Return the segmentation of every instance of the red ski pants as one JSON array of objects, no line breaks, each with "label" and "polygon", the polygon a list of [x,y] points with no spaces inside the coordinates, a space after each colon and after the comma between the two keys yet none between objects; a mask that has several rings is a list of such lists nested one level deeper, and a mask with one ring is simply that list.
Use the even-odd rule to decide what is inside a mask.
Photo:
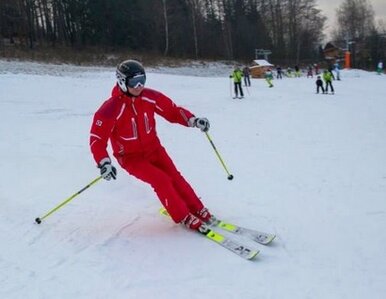
[{"label": "red ski pants", "polygon": [[179,223],[186,217],[189,212],[194,213],[202,209],[204,206],[190,185],[184,178],[178,170],[164,148],[161,146],[157,149],[149,154],[119,157],[118,160],[121,166],[130,174],[151,185],[162,204],[167,210],[171,216],[175,223]]}]

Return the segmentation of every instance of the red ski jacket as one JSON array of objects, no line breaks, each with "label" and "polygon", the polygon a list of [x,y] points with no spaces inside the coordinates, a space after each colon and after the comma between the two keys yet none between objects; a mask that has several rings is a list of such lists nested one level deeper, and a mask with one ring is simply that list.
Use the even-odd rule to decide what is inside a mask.
[{"label": "red ski jacket", "polygon": [[149,153],[158,148],[161,144],[156,131],[155,112],[170,122],[174,123],[178,123],[185,126],[190,126],[189,119],[194,115],[189,111],[181,107],[176,106],[171,99],[159,92],[145,87],[140,96],[129,96],[122,92],[116,84],[112,91],[112,96],[106,101],[102,105],[95,113],[90,133],[90,149],[97,164],[104,158],[109,157],[107,150],[107,144],[110,139],[114,155],[117,159],[126,155],[138,155]]}]

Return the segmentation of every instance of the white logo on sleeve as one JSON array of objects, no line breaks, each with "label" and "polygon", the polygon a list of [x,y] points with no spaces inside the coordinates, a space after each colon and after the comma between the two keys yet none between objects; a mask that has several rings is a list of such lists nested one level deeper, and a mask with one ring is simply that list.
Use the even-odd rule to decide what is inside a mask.
[{"label": "white logo on sleeve", "polygon": [[96,125],[101,127],[103,123],[101,120],[96,120]]}]

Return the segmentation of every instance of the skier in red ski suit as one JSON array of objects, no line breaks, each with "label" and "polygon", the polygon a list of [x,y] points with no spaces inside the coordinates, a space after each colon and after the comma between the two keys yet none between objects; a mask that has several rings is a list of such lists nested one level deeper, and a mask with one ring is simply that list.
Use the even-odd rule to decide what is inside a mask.
[{"label": "skier in red ski suit", "polygon": [[107,180],[116,179],[116,169],[112,164],[107,149],[108,140],[110,140],[114,155],[120,166],[130,174],[151,185],[162,204],[176,223],[182,223],[191,229],[200,230],[214,218],[204,206],[192,188],[177,169],[165,149],[161,144],[156,131],[155,113],[172,123],[177,123],[189,127],[196,127],[205,132],[209,130],[210,124],[206,118],[197,118],[188,110],[178,106],[169,98],[160,92],[144,87],[146,76],[143,66],[135,60],[126,60],[118,65],[116,74],[117,78],[117,85],[113,88],[111,97],[106,101],[102,105],[95,113],[90,134],[90,145],[91,151],[103,178]]}]

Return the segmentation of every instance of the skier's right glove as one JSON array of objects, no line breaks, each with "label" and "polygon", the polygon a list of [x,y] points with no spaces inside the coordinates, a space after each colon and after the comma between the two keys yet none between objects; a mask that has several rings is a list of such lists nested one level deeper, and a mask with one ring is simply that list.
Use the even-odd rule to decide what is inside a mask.
[{"label": "skier's right glove", "polygon": [[111,162],[110,158],[106,157],[99,162],[98,167],[100,169],[100,173],[102,177],[106,180],[111,180],[111,178],[116,179],[117,171],[115,167],[111,164]]}]

